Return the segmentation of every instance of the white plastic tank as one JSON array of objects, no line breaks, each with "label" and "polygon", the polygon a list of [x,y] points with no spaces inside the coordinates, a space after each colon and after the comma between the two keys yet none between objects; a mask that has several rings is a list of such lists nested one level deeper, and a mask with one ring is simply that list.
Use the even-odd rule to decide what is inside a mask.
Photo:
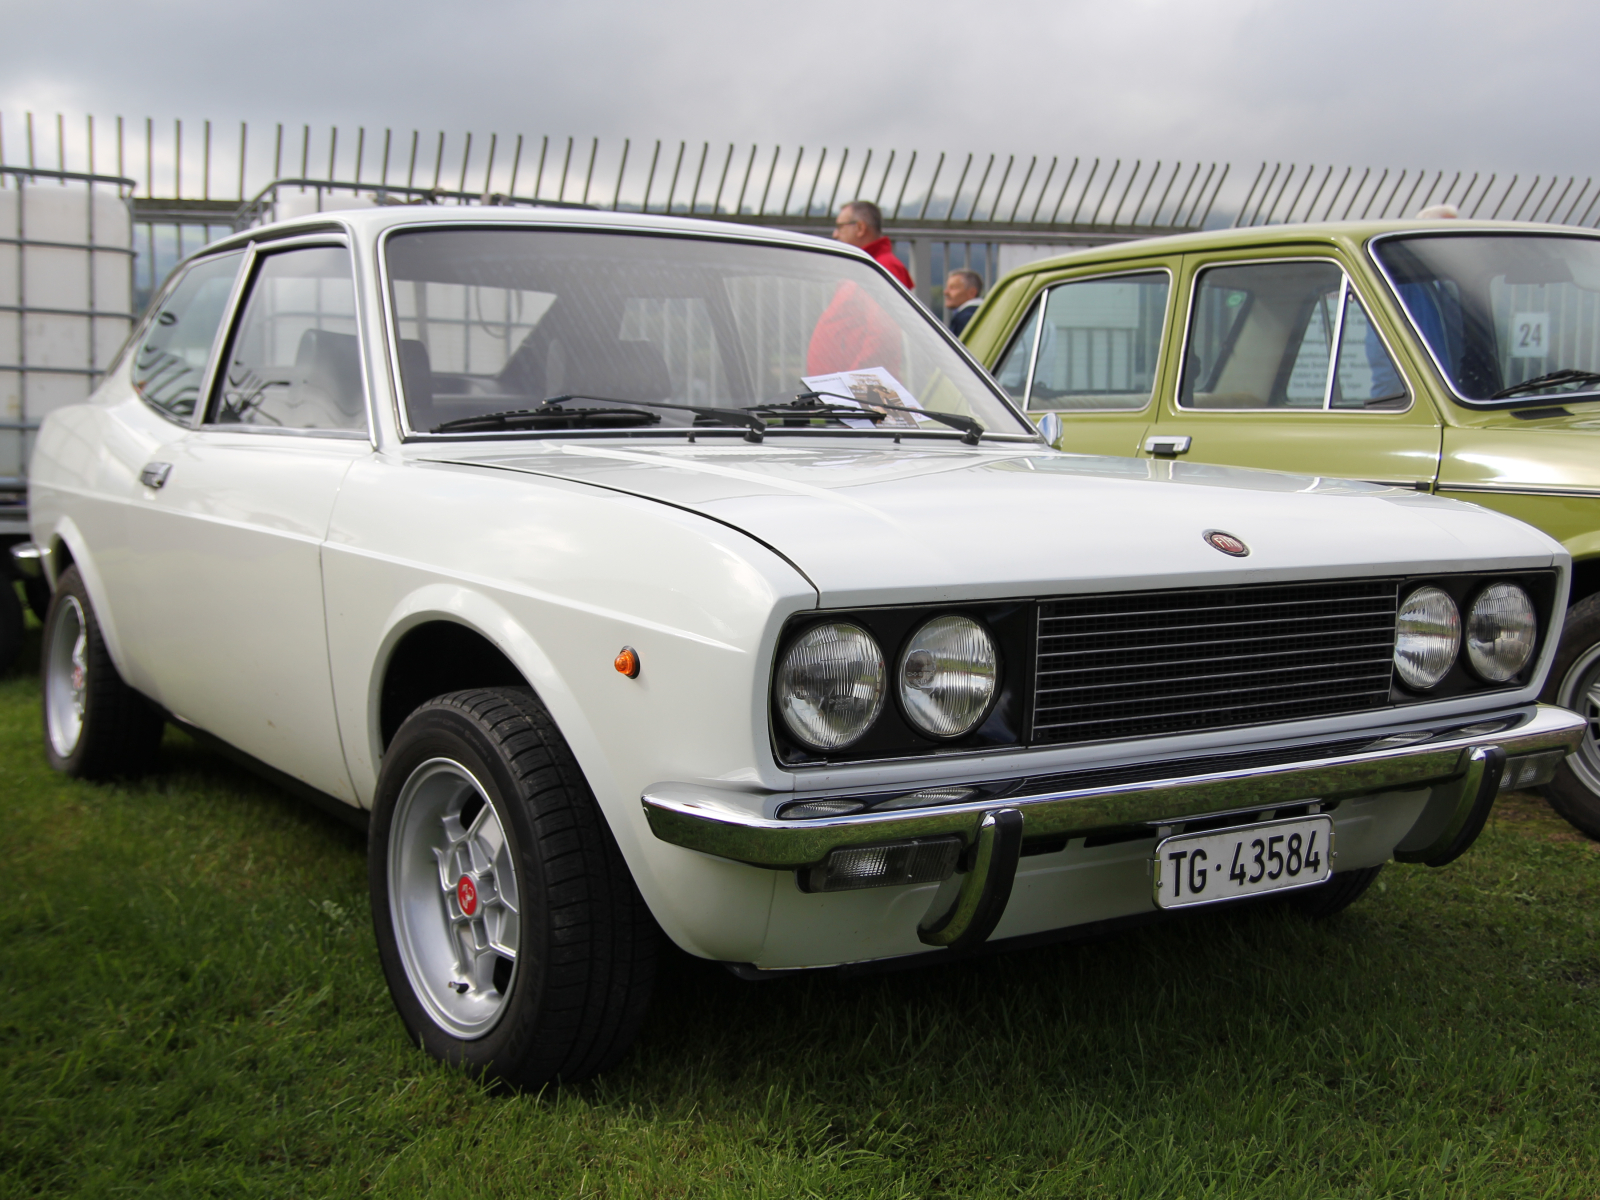
[{"label": "white plastic tank", "polygon": [[[128,336],[132,325],[132,223],[129,203],[111,186],[6,175],[0,185],[0,488],[24,474],[33,431],[48,412],[86,398]],[[10,519],[0,504],[0,533],[9,533]]]}]

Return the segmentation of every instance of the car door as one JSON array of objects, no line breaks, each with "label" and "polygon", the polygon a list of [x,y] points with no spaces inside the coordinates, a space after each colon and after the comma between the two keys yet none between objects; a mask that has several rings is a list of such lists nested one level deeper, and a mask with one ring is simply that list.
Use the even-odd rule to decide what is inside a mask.
[{"label": "car door", "polygon": [[1372,317],[1372,304],[1335,258],[1322,251],[1302,255],[1187,257],[1187,316],[1176,384],[1168,392],[1141,450],[1146,455],[1373,481],[1430,489],[1437,476],[1442,431],[1436,413],[1399,366],[1385,332]]},{"label": "car door", "polygon": [[339,741],[330,683],[320,553],[338,489],[352,463],[372,454],[349,249],[326,239],[253,251],[232,326],[210,380],[199,424],[158,449],[145,468],[143,494],[129,512],[128,541],[143,599],[133,643],[156,698],[178,717],[324,792],[354,801]]},{"label": "car door", "polygon": [[1153,261],[1110,269],[1103,265],[1071,276],[1052,278],[1028,306],[994,368],[995,377],[1010,396],[1037,421],[1047,413],[1057,413],[1063,427],[1058,446],[1072,452],[1130,456],[1138,453],[1164,366],[1163,334],[1170,318],[1174,266],[1165,262]]}]

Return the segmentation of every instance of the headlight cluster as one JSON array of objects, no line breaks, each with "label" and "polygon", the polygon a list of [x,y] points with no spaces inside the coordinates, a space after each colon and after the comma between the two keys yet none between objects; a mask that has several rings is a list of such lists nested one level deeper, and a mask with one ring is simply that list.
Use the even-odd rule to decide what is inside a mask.
[{"label": "headlight cluster", "polygon": [[[774,678],[773,707],[791,736],[814,752],[842,751],[864,737],[882,713],[890,685],[883,651],[869,632],[856,624],[841,622],[815,626],[796,638],[784,653]],[[982,624],[963,615],[945,614],[924,622],[909,636],[898,656],[893,686],[902,714],[915,729],[933,739],[950,740],[971,732],[989,711],[999,683],[999,657],[994,638]]]},{"label": "headlight cluster", "polygon": [[[1532,600],[1519,585],[1502,581],[1483,588],[1472,602],[1465,622],[1466,666],[1482,681],[1502,684],[1514,678],[1531,660],[1537,640],[1537,618]],[[1413,690],[1429,690],[1440,683],[1459,659],[1463,640],[1463,619],[1454,598],[1438,587],[1423,586],[1411,592],[1401,603],[1398,614],[1394,663],[1401,680]]]}]

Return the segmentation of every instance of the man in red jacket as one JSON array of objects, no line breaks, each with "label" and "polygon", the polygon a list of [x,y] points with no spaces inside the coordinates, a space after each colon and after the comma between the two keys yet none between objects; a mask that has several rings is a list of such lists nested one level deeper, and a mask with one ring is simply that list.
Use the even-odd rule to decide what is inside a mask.
[{"label": "man in red jacket", "polygon": [[[808,348],[807,374],[818,375],[881,365],[894,374],[901,370],[901,341],[899,327],[862,288],[851,282],[843,282],[818,321]],[[881,233],[881,210],[873,202],[858,200],[842,206],[835,223],[834,238],[866,251],[909,290],[914,283],[904,264],[893,252],[891,240]]]},{"label": "man in red jacket", "polygon": [[842,205],[835,223],[833,238],[862,249],[876,260],[909,290],[914,287],[912,277],[904,264],[893,252],[891,240],[882,234],[882,211],[874,202],[858,200]]}]

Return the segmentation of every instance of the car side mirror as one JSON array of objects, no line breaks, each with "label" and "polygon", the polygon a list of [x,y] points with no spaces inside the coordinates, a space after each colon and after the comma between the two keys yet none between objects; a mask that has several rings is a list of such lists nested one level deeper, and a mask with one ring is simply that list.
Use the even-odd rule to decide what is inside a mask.
[{"label": "car side mirror", "polygon": [[1052,411],[1044,414],[1038,422],[1038,430],[1040,434],[1052,447],[1056,447],[1063,434],[1063,424],[1058,413]]}]

